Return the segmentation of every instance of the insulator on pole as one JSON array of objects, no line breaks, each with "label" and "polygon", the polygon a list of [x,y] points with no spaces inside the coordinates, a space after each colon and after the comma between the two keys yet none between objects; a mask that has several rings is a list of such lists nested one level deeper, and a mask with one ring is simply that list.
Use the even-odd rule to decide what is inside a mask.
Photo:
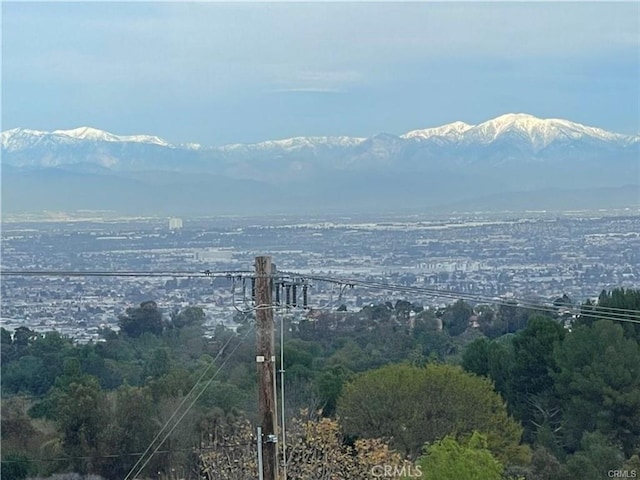
[{"label": "insulator on pole", "polygon": [[275,286],[275,303],[276,305],[280,305],[280,293],[281,285],[280,283],[276,283]]},{"label": "insulator on pole", "polygon": [[294,284],[292,287],[292,306],[295,307],[297,306],[297,285]]},{"label": "insulator on pole", "polygon": [[306,309],[308,308],[308,285],[303,285],[303,308]]},{"label": "insulator on pole", "polygon": [[251,297],[252,301],[255,301],[256,295],[256,280],[253,276],[251,279]]},{"label": "insulator on pole", "polygon": [[286,306],[290,306],[291,304],[291,285],[286,285],[285,288],[285,302]]}]

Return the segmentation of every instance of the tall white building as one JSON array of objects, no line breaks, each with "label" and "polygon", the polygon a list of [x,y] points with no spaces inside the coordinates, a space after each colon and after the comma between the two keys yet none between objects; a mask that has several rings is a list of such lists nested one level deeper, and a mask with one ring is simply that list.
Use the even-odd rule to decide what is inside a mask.
[{"label": "tall white building", "polygon": [[182,228],[183,226],[183,222],[181,218],[169,218],[169,229],[172,230],[178,230]]}]

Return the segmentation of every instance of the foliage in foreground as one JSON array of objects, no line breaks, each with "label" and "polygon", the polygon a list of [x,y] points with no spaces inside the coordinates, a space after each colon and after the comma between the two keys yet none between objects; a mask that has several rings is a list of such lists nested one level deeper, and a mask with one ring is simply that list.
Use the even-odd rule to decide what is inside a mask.
[{"label": "foliage in foreground", "polygon": [[362,374],[346,387],[338,405],[338,414],[348,434],[364,437],[379,437],[391,439],[391,445],[414,459],[421,453],[424,444],[433,442],[450,435],[456,438],[478,431],[487,435],[489,448],[502,461],[510,463],[526,463],[529,459],[528,447],[520,445],[522,429],[518,423],[508,415],[504,402],[487,379],[472,375],[455,366],[440,364],[429,364],[424,367],[396,364]]},{"label": "foliage in foreground", "polygon": [[470,437],[459,442],[448,436],[430,445],[425,448],[425,455],[418,460],[418,465],[422,473],[422,480],[441,480],[454,479],[477,480],[502,480],[504,468],[501,463],[497,461],[487,447],[486,436],[474,431]]},{"label": "foliage in foreground", "polygon": [[[415,468],[413,465],[379,439],[361,439],[350,445],[346,443],[340,425],[336,420],[322,418],[315,420],[310,419],[304,420],[294,419],[286,430],[287,444],[287,476],[300,480],[321,480],[370,478],[372,469],[385,466],[408,472]],[[253,480],[258,477],[256,458],[256,439],[249,422],[243,421],[234,426],[224,437],[227,444],[218,448],[214,444],[211,450],[200,456],[202,478],[208,480]]]}]

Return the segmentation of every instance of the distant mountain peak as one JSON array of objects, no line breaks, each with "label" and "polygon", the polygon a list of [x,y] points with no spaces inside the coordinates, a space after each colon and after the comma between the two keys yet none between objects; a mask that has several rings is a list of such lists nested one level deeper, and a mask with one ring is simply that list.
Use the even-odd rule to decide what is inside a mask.
[{"label": "distant mountain peak", "polygon": [[542,119],[529,114],[521,113],[508,113],[477,125],[465,132],[465,142],[472,143],[488,144],[507,137],[518,137],[523,140],[528,141],[535,150],[539,150],[556,141],[569,141],[581,139],[589,139],[604,142],[623,142],[628,140],[627,136],[613,133],[597,128],[587,126],[567,120],[554,118]]},{"label": "distant mountain peak", "polygon": [[476,125],[472,125],[459,121],[437,127],[415,130],[402,135],[401,138],[409,140],[448,142],[453,143],[461,142],[465,144],[490,144],[507,136],[519,138],[530,143],[533,148],[538,150],[557,140],[574,140],[588,138],[599,141],[610,142],[629,142],[629,136],[608,132],[602,129],[587,126],[567,120],[554,118],[542,119],[528,113],[507,113]]},{"label": "distant mountain peak", "polygon": [[[116,135],[106,131],[86,126],[76,128],[67,130],[56,130],[52,132],[41,131],[21,128],[16,128],[2,132],[2,149],[9,151],[15,151],[32,146],[36,143],[46,139],[50,140],[54,142],[61,141],[65,143],[72,142],[84,142],[88,141],[99,142],[126,142],[152,144],[164,147],[175,148],[170,143],[160,137],[148,135],[134,135],[124,136]],[[189,148],[195,148],[193,143]]]},{"label": "distant mountain peak", "polygon": [[416,130],[411,131],[401,136],[401,138],[408,139],[425,139],[435,137],[452,137],[456,139],[460,137],[465,132],[474,126],[461,121],[457,121],[455,122],[438,127]]},{"label": "distant mountain peak", "polygon": [[117,141],[118,137],[117,136],[105,131],[86,126],[68,130],[56,130],[50,133],[54,135],[61,135],[83,140],[106,141]]}]

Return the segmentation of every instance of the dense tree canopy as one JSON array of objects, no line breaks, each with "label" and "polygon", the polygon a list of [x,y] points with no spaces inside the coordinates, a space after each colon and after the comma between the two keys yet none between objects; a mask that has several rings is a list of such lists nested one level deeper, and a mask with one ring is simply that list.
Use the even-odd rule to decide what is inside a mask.
[{"label": "dense tree canopy", "polygon": [[[559,480],[567,478],[604,478],[606,468],[640,471],[640,355],[635,323],[604,320],[609,307],[623,310],[632,321],[640,291],[619,289],[601,294],[597,303],[581,306],[582,314],[572,321],[563,296],[542,316],[516,305],[472,305],[462,301],[440,309],[423,308],[405,299],[364,307],[361,311],[313,312],[299,318],[285,320],[284,379],[287,395],[285,409],[289,421],[305,408],[326,418],[289,424],[298,467],[295,478],[319,478],[317,474],[367,479],[375,462],[418,467],[407,460],[442,459],[440,479],[455,474],[470,461],[490,467],[486,479],[495,477],[493,466],[504,466],[503,478],[511,480]],[[234,419],[256,416],[255,340],[249,315],[238,316],[238,331],[219,325],[205,336],[204,310],[192,306],[165,316],[153,301],[129,309],[120,319],[121,331],[101,330],[102,341],[81,345],[55,332],[40,333],[23,326],[12,332],[1,328],[2,377],[2,476],[11,479],[63,471],[90,472],[108,479],[122,479],[135,460],[128,453],[143,450],[199,382],[216,357],[226,363],[199,398],[142,475],[151,476],[175,467],[175,474],[195,479],[202,464],[195,452],[217,452],[208,458],[216,468],[229,460],[228,478],[256,478],[250,461],[241,473],[233,459],[255,458],[253,439],[237,451],[225,446],[236,433]],[[251,438],[255,430],[250,426],[242,432]],[[431,456],[421,454],[426,441]],[[41,463],[38,457],[61,460]],[[221,478],[217,469],[211,478]]]},{"label": "dense tree canopy", "polygon": [[458,479],[473,480],[502,480],[503,466],[493,456],[487,448],[486,437],[474,431],[470,438],[461,441],[460,443],[453,438],[448,436],[427,446],[425,455],[417,461],[424,480],[454,480]]},{"label": "dense tree canopy", "polygon": [[507,413],[503,400],[494,391],[490,382],[485,379],[465,373],[462,369],[448,365],[430,364],[422,368],[405,365],[393,365],[364,373],[346,386],[338,403],[337,413],[344,425],[346,432],[357,436],[390,438],[392,446],[413,457],[418,456],[424,444],[441,439],[448,435],[455,437],[471,434],[475,429],[487,435],[489,448],[498,458],[512,463],[525,462],[528,456],[527,448],[520,446],[522,428]]},{"label": "dense tree canopy", "polygon": [[119,317],[119,327],[125,334],[131,337],[138,337],[145,333],[150,333],[158,336],[162,333],[164,325],[163,326],[162,314],[155,302],[151,301],[146,301],[141,303],[139,307],[132,308],[128,308],[125,314]]},{"label": "dense tree canopy", "polygon": [[621,444],[628,455],[635,453],[640,445],[640,348],[634,338],[625,337],[625,332],[622,326],[609,320],[598,320],[590,326],[579,326],[558,346],[554,353],[557,371],[551,373],[562,407],[565,424],[563,439],[570,448],[577,448],[581,441],[583,432],[598,431],[609,436]]}]

